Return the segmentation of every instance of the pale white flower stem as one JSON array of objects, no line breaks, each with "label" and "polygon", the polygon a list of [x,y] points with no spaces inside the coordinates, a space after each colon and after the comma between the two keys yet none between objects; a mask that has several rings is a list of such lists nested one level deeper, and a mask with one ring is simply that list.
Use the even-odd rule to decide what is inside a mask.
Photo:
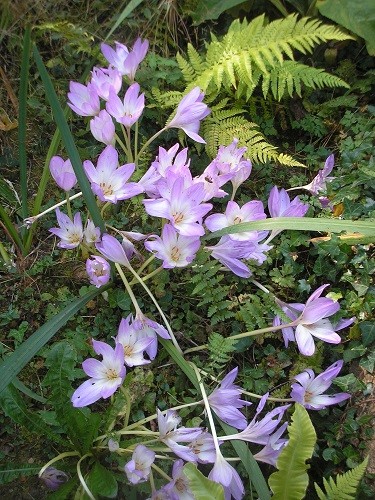
[{"label": "pale white flower stem", "polygon": [[207,416],[209,422],[215,448],[217,455],[221,455],[220,447],[219,446],[218,439],[214,422],[211,410],[206,392],[201,377],[200,373],[198,369],[192,362],[191,364],[196,374],[203,399]]},{"label": "pale white flower stem", "polygon": [[80,458],[80,459],[77,463],[77,474],[79,478],[81,484],[85,492],[91,500],[96,500],[95,498],[88,487],[83,477],[81,470],[81,463],[84,459],[92,456],[91,452],[90,454],[87,454]]},{"label": "pale white flower stem", "polygon": [[69,217],[73,220],[71,206],[70,201],[69,194],[67,191],[66,196],[67,212]]},{"label": "pale white flower stem", "polygon": [[69,452],[64,452],[55,457],[46,463],[40,470],[38,476],[40,477],[47,468],[54,463],[67,457],[75,456],[79,456],[80,455],[79,452],[75,451],[71,451]]},{"label": "pale white flower stem", "polygon": [[25,225],[31,225],[37,220],[41,217],[50,212],[63,205],[67,204],[67,200],[69,199],[69,201],[73,200],[81,196],[82,196],[82,192],[79,192],[60,202],[42,212],[35,216],[29,217],[25,219],[24,220]]},{"label": "pale white flower stem", "polygon": [[151,466],[158,474],[169,482],[173,481],[171,480],[173,479],[169,476],[160,468],[155,464],[153,463]]},{"label": "pale white flower stem", "polygon": [[127,158],[130,163],[133,163],[133,155],[131,147],[130,134],[130,128],[128,127],[124,127],[124,125],[120,124],[121,130],[122,130],[126,146],[127,154]]},{"label": "pale white flower stem", "polygon": [[163,132],[168,128],[166,127],[164,127],[164,128],[160,130],[149,139],[146,142],[142,147],[138,154],[138,159],[141,155],[154,140]]},{"label": "pale white flower stem", "polygon": [[115,263],[116,270],[117,270],[122,280],[126,290],[128,293],[130,297],[136,312],[136,314],[141,314],[142,316],[142,312],[140,308],[136,298],[122,269],[120,265],[121,264]]}]

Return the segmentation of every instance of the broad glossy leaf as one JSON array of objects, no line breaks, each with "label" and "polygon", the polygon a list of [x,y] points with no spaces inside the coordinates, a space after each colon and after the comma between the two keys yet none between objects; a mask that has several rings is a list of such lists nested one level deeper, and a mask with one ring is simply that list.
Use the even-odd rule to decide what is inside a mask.
[{"label": "broad glossy leaf", "polygon": [[188,463],[183,467],[183,471],[187,477],[189,482],[189,487],[193,494],[196,500],[224,500],[224,491],[222,485],[219,484],[210,480],[201,473],[193,463]]}]

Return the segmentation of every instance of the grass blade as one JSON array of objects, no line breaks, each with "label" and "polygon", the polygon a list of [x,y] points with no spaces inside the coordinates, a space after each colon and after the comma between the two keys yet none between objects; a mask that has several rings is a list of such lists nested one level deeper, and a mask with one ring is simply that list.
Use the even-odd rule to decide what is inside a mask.
[{"label": "grass blade", "polygon": [[119,27],[126,17],[128,17],[135,8],[143,2],[143,0],[131,0],[130,2],[126,1],[125,3],[126,3],[125,7],[121,13],[118,17],[115,23],[105,38],[106,41],[111,35],[112,35],[115,30]]},{"label": "grass blade", "polygon": [[7,213],[1,205],[0,206],[0,221],[2,221],[4,227],[9,236],[13,242],[19,249],[22,253],[24,253],[24,249],[22,241],[19,235],[15,226],[12,222]]},{"label": "grass blade", "polygon": [[28,217],[28,201],[27,178],[27,157],[26,153],[27,105],[27,94],[28,90],[29,68],[30,50],[31,42],[31,30],[30,26],[27,26],[25,32],[23,42],[23,48],[21,69],[19,95],[19,114],[18,137],[19,156],[20,176],[21,198],[21,214],[23,218]]},{"label": "grass blade", "polygon": [[94,196],[91,190],[90,184],[83,169],[82,163],[73,137],[51,81],[37,48],[34,45],[34,57],[45,88],[46,96],[51,106],[56,123],[61,133],[61,138],[71,162],[88,209],[94,224],[100,228],[102,232],[105,232],[105,226],[101,216]]},{"label": "grass blade", "polygon": [[107,286],[91,290],[81,297],[68,304],[63,310],[43,325],[36,331],[11,354],[7,356],[0,365],[0,394],[13,380],[21,370],[56,333],[89,301],[110,287],[112,285]]},{"label": "grass blade", "polygon": [[272,229],[291,230],[312,231],[334,233],[340,233],[344,231],[351,233],[359,233],[363,235],[370,236],[375,238],[375,220],[359,220],[354,221],[350,220],[328,219],[303,217],[302,218],[294,217],[280,217],[278,218],[270,218],[258,221],[242,223],[224,228],[208,235],[203,239],[208,240],[230,234],[256,230],[274,230]]}]

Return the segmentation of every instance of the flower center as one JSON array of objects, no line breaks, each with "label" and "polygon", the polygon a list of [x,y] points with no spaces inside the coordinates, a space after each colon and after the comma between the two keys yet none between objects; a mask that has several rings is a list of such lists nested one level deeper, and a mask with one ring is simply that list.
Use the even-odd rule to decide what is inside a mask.
[{"label": "flower center", "polygon": [[102,191],[105,196],[109,196],[113,194],[114,192],[114,190],[112,186],[111,185],[104,182],[103,182],[99,184],[99,185]]},{"label": "flower center", "polygon": [[172,260],[176,262],[179,261],[181,254],[180,250],[177,246],[173,246],[175,247],[172,247],[170,255]]},{"label": "flower center", "polygon": [[118,378],[118,374],[115,370],[110,368],[110,369],[107,370],[106,375],[107,379],[109,380],[113,380]]},{"label": "flower center", "polygon": [[236,216],[233,221],[233,224],[237,224],[242,222],[242,218],[240,216]]},{"label": "flower center", "polygon": [[180,212],[178,213],[172,214],[174,221],[175,224],[182,222],[184,218],[184,214]]},{"label": "flower center", "polygon": [[81,234],[77,232],[72,232],[74,233],[70,233],[68,238],[70,243],[75,244],[79,244],[81,240]]}]

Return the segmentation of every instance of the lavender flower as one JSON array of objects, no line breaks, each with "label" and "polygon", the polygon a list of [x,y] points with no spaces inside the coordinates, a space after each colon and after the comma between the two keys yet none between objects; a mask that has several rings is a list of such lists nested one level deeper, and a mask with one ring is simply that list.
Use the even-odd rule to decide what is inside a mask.
[{"label": "lavender flower", "polygon": [[299,189],[303,189],[309,191],[314,195],[317,195],[319,192],[326,191],[326,186],[327,182],[331,182],[334,178],[329,176],[333,169],[334,165],[334,155],[332,154],[326,159],[325,163],[324,168],[318,171],[318,173],[310,183],[306,185],[289,188],[288,191]]},{"label": "lavender flower", "polygon": [[126,127],[129,128],[138,121],[144,109],[144,92],[139,96],[140,87],[138,83],[133,83],[128,89],[125,94],[123,101],[122,101],[113,90],[110,90],[109,97],[106,106],[108,113],[115,118],[117,122],[122,124]]},{"label": "lavender flower", "polygon": [[220,384],[208,397],[208,399],[210,406],[221,420],[238,429],[244,429],[247,424],[246,418],[238,409],[250,405],[252,403],[239,399],[242,392],[239,386],[238,386],[233,383],[238,373],[238,367],[236,367],[224,377]]},{"label": "lavender flower", "polygon": [[205,143],[204,139],[198,135],[200,124],[200,120],[204,119],[210,112],[206,104],[203,103],[204,93],[200,91],[200,87],[194,87],[188,94],[183,97],[178,106],[174,118],[166,125],[166,129],[173,128],[180,128],[191,138],[197,142]]},{"label": "lavender flower", "polygon": [[135,170],[135,165],[131,163],[119,167],[118,160],[118,154],[114,146],[108,145],[98,157],[97,167],[95,168],[92,162],[88,160],[84,161],[83,165],[87,176],[91,183],[91,188],[101,201],[108,201],[115,204],[120,200],[128,199],[136,195],[141,193],[142,189],[136,182],[127,182]]},{"label": "lavender flower", "polygon": [[91,84],[93,88],[100,97],[107,101],[109,98],[110,91],[114,91],[117,95],[121,88],[122,84],[122,77],[119,71],[113,68],[94,68],[92,72]]},{"label": "lavender flower", "polygon": [[[196,438],[187,445],[196,457],[198,463],[214,463],[216,459],[216,451],[212,435],[206,431],[202,431],[202,433]],[[219,444],[223,443],[219,440]]]},{"label": "lavender flower", "polygon": [[52,228],[48,231],[62,239],[58,244],[59,248],[73,249],[80,245],[82,241],[83,237],[83,227],[80,213],[78,211],[74,216],[73,222],[69,217],[63,213],[57,207],[56,212],[57,221],[60,227],[58,228]]},{"label": "lavender flower", "polygon": [[221,189],[224,184],[233,177],[232,173],[226,174],[221,174],[215,163],[216,162],[211,162],[201,175],[194,178],[193,181],[195,183],[203,183],[205,190],[206,194],[203,201],[207,201],[215,197],[221,198],[227,196],[227,192]]},{"label": "lavender flower", "polygon": [[122,265],[126,267],[129,265],[129,260],[125,250],[123,246],[116,238],[112,236],[104,233],[100,242],[96,243],[96,249],[107,259],[111,261]]},{"label": "lavender flower", "polygon": [[165,268],[184,267],[190,264],[193,260],[200,246],[200,241],[199,237],[191,236],[184,236],[178,233],[176,229],[171,224],[167,224],[163,226],[162,237],[157,236],[153,236],[154,241],[146,241],[145,246],[147,250],[154,252],[157,258],[163,260],[163,267]]},{"label": "lavender flower", "polygon": [[142,41],[139,37],[134,44],[133,48],[130,52],[126,46],[118,42],[115,42],[116,50],[112,49],[109,45],[102,43],[101,46],[102,53],[109,63],[113,66],[123,75],[127,76],[131,82],[134,80],[135,74],[139,64],[144,58],[147,52],[149,44],[147,40]]},{"label": "lavender flower", "polygon": [[70,82],[70,91],[68,95],[70,102],[67,103],[74,112],[81,116],[94,116],[98,114],[100,110],[100,100],[98,95],[94,87],[90,83],[86,86],[80,83],[76,82]]},{"label": "lavender flower", "polygon": [[84,230],[84,240],[87,245],[91,245],[96,242],[100,241],[100,228],[96,227],[95,226],[93,222],[89,219],[87,219],[86,226]]},{"label": "lavender flower", "polygon": [[99,288],[104,285],[109,281],[110,277],[110,266],[106,260],[102,257],[93,255],[91,259],[90,258],[86,260],[86,270],[88,275],[90,279],[90,283]]},{"label": "lavender flower", "polygon": [[236,470],[227,462],[221,454],[218,454],[213,468],[209,474],[208,478],[213,481],[223,485],[225,496],[225,500],[230,500],[232,497],[236,500],[241,500],[245,493],[244,487],[240,477]]},{"label": "lavender flower", "polygon": [[[241,209],[235,201],[229,201],[224,214],[212,214],[205,219],[205,224],[210,231],[215,231],[244,222],[248,222],[265,219],[266,215],[264,212],[263,205],[261,201],[254,200],[244,204]],[[229,234],[228,236],[231,240],[244,241],[253,241],[258,239],[258,231],[245,231],[240,233]]]},{"label": "lavender flower", "polygon": [[[342,338],[335,332],[344,326],[337,325],[335,328],[327,318],[337,312],[340,308],[339,304],[330,298],[320,296],[325,288],[330,285],[326,284],[318,288],[309,298],[305,304],[296,303],[288,304],[278,301],[285,313],[291,319],[294,324],[282,331],[287,344],[288,340],[296,341],[301,354],[308,356],[314,355],[315,350],[314,337],[326,342],[336,344],[340,343]],[[280,318],[276,318],[275,324],[280,324]]]},{"label": "lavender flower", "polygon": [[143,200],[145,207],[147,213],[154,216],[164,218],[170,221],[174,228],[183,236],[201,236],[205,233],[201,224],[203,216],[213,207],[208,203],[201,203],[205,195],[203,184],[195,184],[185,189],[183,177],[171,177],[171,181],[166,180],[170,187],[170,196],[168,198],[151,199]]},{"label": "lavender flower", "polygon": [[102,398],[106,399],[112,395],[122,383],[125,377],[126,371],[124,364],[124,353],[122,345],[117,344],[115,349],[103,342],[92,340],[94,350],[98,355],[102,355],[103,360],[99,361],[93,358],[89,358],[82,363],[83,370],[91,378],[80,385],[73,394],[71,400],[74,407],[83,407],[91,404]]},{"label": "lavender flower", "polygon": [[254,454],[254,458],[258,461],[262,462],[267,463],[276,467],[276,463],[279,456],[282,450],[288,443],[288,439],[281,439],[282,434],[284,433],[288,425],[287,421],[279,427],[277,431],[270,435],[266,445],[261,449],[258,453]]},{"label": "lavender flower", "polygon": [[125,364],[130,367],[143,365],[151,362],[148,360],[143,357],[143,353],[150,345],[150,344],[155,342],[155,338],[153,336],[147,337],[140,337],[137,333],[137,329],[130,325],[131,315],[126,318],[123,318],[120,323],[117,336],[115,342],[122,345],[124,350],[124,356]]},{"label": "lavender flower", "polygon": [[128,479],[132,484],[137,484],[148,480],[149,475],[151,471],[151,466],[155,459],[155,452],[149,449],[141,444],[137,445],[132,455],[132,459],[124,465],[124,470]]},{"label": "lavender flower", "polygon": [[253,242],[235,242],[227,236],[223,236],[215,246],[205,247],[206,250],[211,252],[211,256],[233,272],[236,275],[247,279],[251,274],[250,268],[239,259],[247,258],[250,247],[254,250],[255,246]]},{"label": "lavender flower", "polygon": [[53,156],[50,161],[49,168],[52,176],[56,183],[59,187],[67,192],[75,186],[77,182],[77,179],[71,163],[70,158],[64,161],[62,157],[57,156]]},{"label": "lavender flower", "polygon": [[351,395],[347,393],[340,393],[332,395],[322,395],[332,384],[337,375],[340,371],[343,365],[343,361],[341,360],[331,365],[323,372],[316,377],[314,373],[311,369],[307,369],[293,378],[298,382],[291,385],[291,396],[294,401],[298,402],[309,409],[318,410],[326,408],[327,406],[335,404],[350,398]]},{"label": "lavender flower", "polygon": [[115,126],[113,122],[112,118],[106,110],[101,110],[98,116],[95,117],[90,120],[90,128],[91,132],[95,139],[107,145],[115,146]]},{"label": "lavender flower", "polygon": [[42,473],[39,477],[50,490],[54,491],[58,490],[60,486],[68,481],[68,475],[64,472],[53,467],[47,467]]},{"label": "lavender flower", "polygon": [[217,156],[213,161],[221,174],[230,174],[233,188],[233,193],[232,198],[240,185],[249,177],[252,169],[252,165],[250,161],[242,157],[247,150],[247,147],[237,148],[238,139],[234,138],[233,142],[228,146],[220,146]]}]

